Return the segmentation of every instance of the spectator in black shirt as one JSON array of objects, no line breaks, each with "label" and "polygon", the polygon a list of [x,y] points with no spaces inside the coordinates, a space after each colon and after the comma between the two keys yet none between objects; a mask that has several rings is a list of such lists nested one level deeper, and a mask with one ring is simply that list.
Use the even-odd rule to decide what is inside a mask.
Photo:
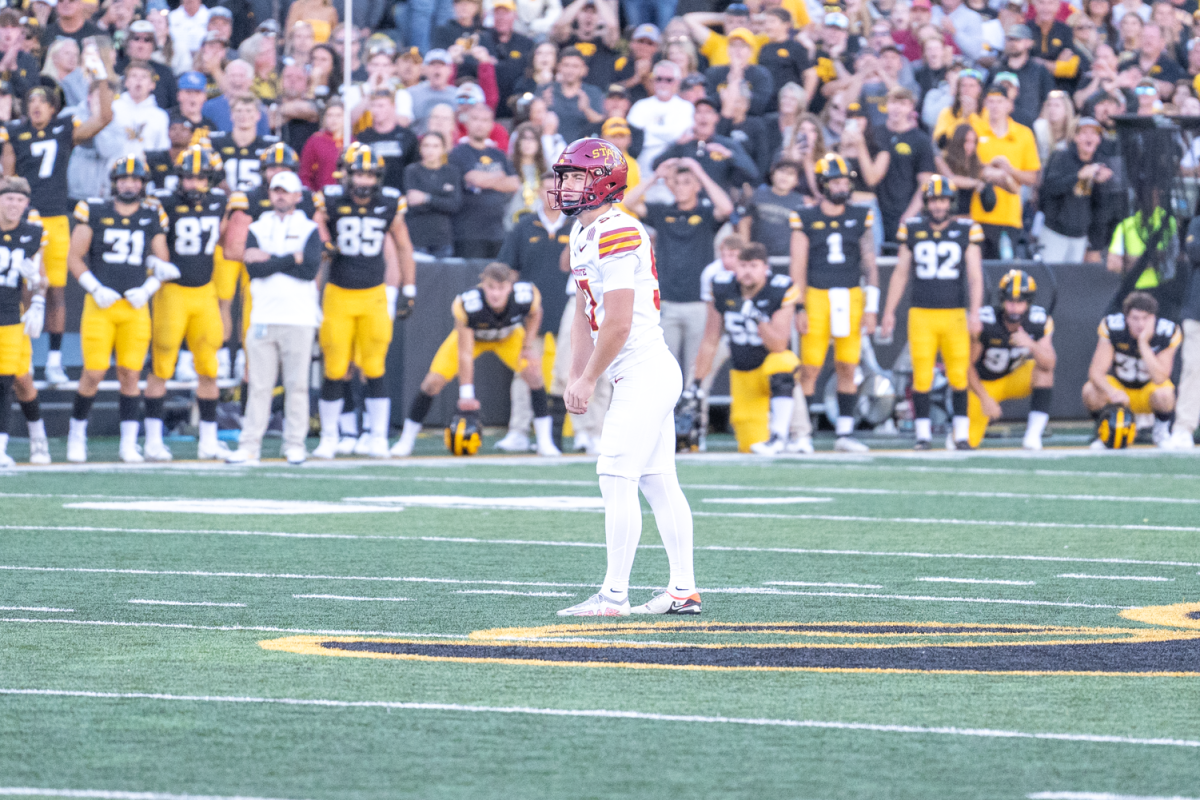
[{"label": "spectator in black shirt", "polygon": [[766,121],[763,117],[748,116],[750,98],[744,91],[744,86],[729,85],[721,93],[721,118],[716,129],[717,135],[726,136],[742,146],[758,168],[758,175],[765,175],[773,157]]},{"label": "spectator in black shirt", "polygon": [[10,8],[0,12],[0,49],[4,50],[0,62],[0,79],[8,82],[15,97],[26,98],[28,90],[38,85],[39,64],[36,57],[22,49],[25,30],[21,25],[20,15],[14,10]]},{"label": "spectator in black shirt", "polygon": [[520,180],[515,174],[504,152],[491,145],[490,139],[495,117],[487,104],[471,105],[465,115],[467,140],[450,151],[449,162],[458,168],[462,176],[463,200],[460,212],[454,216],[455,255],[464,258],[496,258],[504,237],[503,217],[510,195],[519,189]]},{"label": "spectator in black shirt", "polygon": [[514,31],[516,8],[514,0],[496,0],[493,6],[493,28],[484,30],[481,42],[495,60],[495,75],[500,101],[497,113],[499,117],[511,117],[511,109],[506,100],[514,94],[517,82],[524,75],[532,57],[534,42],[529,38]]},{"label": "spectator in black shirt", "polygon": [[660,154],[652,163],[656,171],[661,164],[670,160],[683,158],[696,161],[709,177],[721,187],[739,187],[744,183],[756,184],[759,180],[758,167],[741,146],[731,138],[715,134],[720,115],[716,103],[706,96],[696,102],[692,130]]},{"label": "spectator in black shirt", "polygon": [[1141,45],[1137,55],[1139,65],[1144,76],[1155,81],[1161,95],[1169,96],[1175,81],[1189,78],[1184,69],[1172,59],[1166,50],[1166,41],[1161,27],[1155,23],[1149,23],[1144,26],[1141,39]]},{"label": "spectator in black shirt", "polygon": [[588,74],[587,61],[576,47],[563,48],[559,56],[557,81],[543,91],[543,99],[558,118],[559,132],[568,143],[583,137],[590,128],[603,122],[604,116],[599,110],[603,104],[603,94],[598,87],[583,82]]},{"label": "spectator in black shirt", "polygon": [[407,166],[404,175],[408,207],[407,220],[414,250],[436,257],[448,257],[453,255],[452,216],[458,212],[462,202],[461,172],[446,160],[446,143],[439,133],[426,133],[420,140],[420,161]]},{"label": "spectator in black shirt", "polygon": [[[894,242],[897,229],[901,221],[918,213],[922,202],[920,190],[935,170],[933,145],[929,135],[916,127],[914,115],[915,99],[910,91],[902,87],[896,87],[887,93],[887,121],[884,127],[871,129],[868,143],[869,157],[862,157],[865,148],[859,147],[860,158],[859,165],[866,183],[875,190],[880,208],[885,241]],[[848,135],[844,132],[842,142],[846,143]]]},{"label": "spectator in black shirt", "polygon": [[[132,23],[129,28],[129,34],[125,40],[122,57],[117,60],[114,68],[116,72],[123,74],[126,67],[131,61],[146,62],[155,74],[155,87],[153,93],[158,107],[165,110],[174,106],[177,88],[175,76],[170,67],[152,60],[156,47],[156,42],[153,24],[145,20],[139,20]],[[0,13],[0,28],[5,28],[4,13]]]},{"label": "spectator in black shirt", "polygon": [[751,97],[751,102],[749,112],[750,116],[759,116],[765,113],[774,91],[774,86],[771,75],[766,69],[751,62],[756,44],[755,36],[747,28],[737,28],[727,36],[729,65],[711,67],[706,71],[707,92],[709,97],[715,99],[727,85],[748,85]]},{"label": "spectator in black shirt", "polygon": [[[738,233],[747,240],[763,244],[767,248],[769,256],[790,256],[791,233],[790,216],[805,205],[805,196],[798,191],[803,168],[798,162],[777,159],[771,166],[768,178],[769,184],[758,187],[745,205],[737,225]],[[787,274],[789,268],[785,267],[774,271]]]},{"label": "spectator in black shirt", "polygon": [[405,169],[418,158],[418,145],[416,135],[410,130],[400,125],[395,106],[395,92],[389,88],[376,89],[371,98],[369,106],[373,125],[358,134],[358,140],[371,146],[373,154],[384,157],[385,165],[383,184],[404,191],[403,181]]},{"label": "spectator in black shirt", "polygon": [[776,7],[767,9],[762,18],[762,32],[769,40],[759,48],[757,63],[770,74],[776,91],[772,92],[767,104],[766,111],[773,112],[778,110],[778,90],[790,82],[802,86],[804,73],[811,65],[807,50],[798,42],[791,38],[792,17],[786,9]]},{"label": "spectator in black shirt", "polygon": [[918,108],[923,106],[924,96],[930,91],[940,85],[945,78],[952,52],[940,39],[930,37],[922,43],[923,64],[914,71],[914,78],[920,89],[920,96],[917,104]]},{"label": "spectator in black shirt", "polygon": [[626,58],[619,69],[618,60],[623,58],[618,50],[620,38],[620,28],[616,12],[617,4],[611,0],[604,0],[598,4],[595,0],[575,0],[564,8],[550,32],[550,38],[562,46],[577,48],[588,65],[587,82],[599,88],[605,87],[612,83],[622,81],[632,73],[632,66]]},{"label": "spectator in black shirt", "polygon": [[432,38],[432,48],[448,49],[457,45],[464,51],[468,51],[481,43],[482,28],[479,21],[480,4],[479,0],[455,0],[453,4],[453,19],[435,29]]},{"label": "spectator in black shirt", "polygon": [[[694,158],[686,158],[665,160],[626,195],[625,205],[655,230],[654,250],[661,296],[661,323],[667,343],[689,382],[707,318],[707,304],[700,299],[702,271],[713,259],[715,233],[733,212],[733,205],[727,193],[710,176]],[[642,199],[646,191],[659,179],[665,180],[675,199],[673,204],[645,204]]]},{"label": "spectator in black shirt", "polygon": [[1101,193],[1092,191],[1095,186],[1109,182],[1113,176],[1111,169],[1095,159],[1102,137],[1102,127],[1093,118],[1082,118],[1078,123],[1073,141],[1061,146],[1049,157],[1039,194],[1041,209],[1046,217],[1039,238],[1042,249],[1042,260],[1047,263],[1082,263],[1085,256],[1093,208]]},{"label": "spectator in black shirt", "polygon": [[82,0],[58,0],[55,9],[55,20],[45,27],[40,36],[42,51],[47,52],[50,45],[59,37],[72,38],[82,48],[84,38],[105,34],[98,26],[90,20],[90,15],[95,6],[88,7]]},{"label": "spectator in black shirt", "polygon": [[1039,62],[1032,58],[1032,49],[1034,45],[1033,33],[1027,25],[1021,24],[1012,26],[1006,32],[1005,55],[992,70],[991,78],[1003,72],[1010,72],[1016,75],[1019,81],[1017,96],[1013,103],[1012,119],[1030,128],[1039,114],[1047,96],[1055,87],[1054,77]]}]

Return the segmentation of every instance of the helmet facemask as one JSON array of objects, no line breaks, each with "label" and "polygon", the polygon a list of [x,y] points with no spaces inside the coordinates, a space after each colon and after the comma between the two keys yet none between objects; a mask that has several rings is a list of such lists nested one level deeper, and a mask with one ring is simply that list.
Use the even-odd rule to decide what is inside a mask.
[{"label": "helmet facemask", "polygon": [[[555,189],[549,193],[552,199],[552,207],[563,212],[566,216],[570,217],[603,204],[597,201],[597,197],[594,189],[597,177],[596,170],[583,169],[572,167],[556,167],[554,168],[555,178]],[[569,176],[574,174],[582,174],[584,179],[582,187],[578,189],[563,189],[564,180]]]},{"label": "helmet facemask", "polygon": [[[129,204],[137,202],[142,199],[145,193],[145,180],[136,176],[122,176],[113,182],[114,196],[116,200],[122,203]],[[136,192],[132,192],[127,189],[122,191],[119,187],[123,182],[130,179],[138,181],[139,187]]]}]

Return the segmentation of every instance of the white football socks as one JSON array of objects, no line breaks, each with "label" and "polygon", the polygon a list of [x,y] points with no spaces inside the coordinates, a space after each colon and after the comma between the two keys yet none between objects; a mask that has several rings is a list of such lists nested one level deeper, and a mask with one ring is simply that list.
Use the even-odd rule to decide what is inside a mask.
[{"label": "white football socks", "polygon": [[599,475],[599,483],[605,503],[605,521],[607,552],[607,571],[601,591],[612,599],[625,600],[628,594],[629,578],[641,534],[642,520],[640,501],[638,495],[638,481],[610,475]]},{"label": "white football socks", "polygon": [[969,437],[970,425],[969,417],[965,416],[953,416],[953,437],[956,442],[967,441]]},{"label": "white football socks", "polygon": [[[120,449],[124,450],[127,448],[136,448],[139,429],[139,422],[135,420],[126,420],[120,422]],[[160,430],[160,442],[161,440],[161,428]]]},{"label": "white football socks", "polygon": [[1030,411],[1028,415],[1026,434],[1026,438],[1035,438],[1040,440],[1048,423],[1049,417],[1048,413],[1040,411]]},{"label": "white football socks", "polygon": [[342,412],[344,400],[340,398],[336,400],[319,400],[318,405],[321,434],[322,438],[327,437],[337,437],[339,418]]},{"label": "white football socks", "polygon": [[552,431],[553,423],[553,418],[550,416],[534,418],[533,425],[536,437],[539,448],[553,446],[553,435]]},{"label": "white football socks", "polygon": [[358,438],[358,422],[356,413],[353,411],[344,411],[339,417],[339,429],[341,436]]},{"label": "white football socks", "polygon": [[793,411],[790,429],[792,436],[803,437],[812,435],[812,426],[811,419],[802,387],[798,383],[793,393]]},{"label": "white football socks", "polygon": [[[147,448],[161,448],[163,445],[163,420],[159,418],[149,417],[144,418],[145,434],[145,444]],[[124,429],[124,423],[122,423],[122,432]]]},{"label": "white football socks", "polygon": [[932,438],[931,418],[917,418],[914,421],[915,437],[917,441],[930,441]]},{"label": "white football socks", "polygon": [[38,420],[27,422],[29,437],[31,439],[45,439],[46,436],[44,424],[44,420],[39,418]]},{"label": "white football socks", "polygon": [[850,416],[838,416],[836,424],[836,434],[838,437],[849,436],[854,432],[854,417]]},{"label": "white football socks", "polygon": [[787,440],[792,421],[795,403],[791,395],[770,398],[769,427],[771,435]]},{"label": "white football socks", "polygon": [[215,449],[218,439],[218,423],[214,421],[200,421],[199,426],[199,446],[203,449]]},{"label": "white football socks", "polygon": [[391,399],[387,397],[372,397],[365,399],[365,406],[367,417],[367,428],[373,437],[387,439],[389,432]]},{"label": "white football socks", "polygon": [[[668,589],[675,596],[686,597],[696,590],[693,563],[693,520],[689,505],[682,491],[676,474],[672,472],[643,476],[638,485],[652,508],[658,529],[666,550],[670,567],[670,581]],[[787,436],[787,426],[791,420],[790,413],[783,417],[783,436]]]}]

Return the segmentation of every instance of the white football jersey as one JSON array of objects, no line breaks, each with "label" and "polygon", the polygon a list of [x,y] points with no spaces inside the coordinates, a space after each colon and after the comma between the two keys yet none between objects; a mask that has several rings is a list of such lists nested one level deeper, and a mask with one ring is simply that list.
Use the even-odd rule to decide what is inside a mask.
[{"label": "white football jersey", "polygon": [[610,378],[616,379],[625,370],[661,352],[668,352],[660,324],[659,286],[651,241],[644,228],[634,217],[614,208],[585,228],[576,222],[570,236],[570,252],[573,277],[583,300],[594,342],[604,318],[604,297],[606,290],[631,289],[635,291],[632,326],[627,340],[608,370]]}]

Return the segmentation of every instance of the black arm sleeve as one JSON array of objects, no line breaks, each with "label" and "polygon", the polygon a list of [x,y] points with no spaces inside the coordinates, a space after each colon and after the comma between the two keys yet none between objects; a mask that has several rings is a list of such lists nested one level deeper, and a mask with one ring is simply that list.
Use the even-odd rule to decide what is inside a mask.
[{"label": "black arm sleeve", "polygon": [[453,186],[452,194],[444,195],[436,193],[436,177],[433,185],[426,190],[430,193],[429,207],[438,213],[449,214],[457,213],[462,203],[462,183],[461,176],[456,168],[451,167],[451,179],[445,182]]},{"label": "black arm sleeve", "polygon": [[314,280],[319,270],[320,262],[324,247],[316,228],[311,231],[305,244],[302,263],[297,264],[292,256],[284,257],[288,263],[288,267],[280,271],[300,280]]}]

